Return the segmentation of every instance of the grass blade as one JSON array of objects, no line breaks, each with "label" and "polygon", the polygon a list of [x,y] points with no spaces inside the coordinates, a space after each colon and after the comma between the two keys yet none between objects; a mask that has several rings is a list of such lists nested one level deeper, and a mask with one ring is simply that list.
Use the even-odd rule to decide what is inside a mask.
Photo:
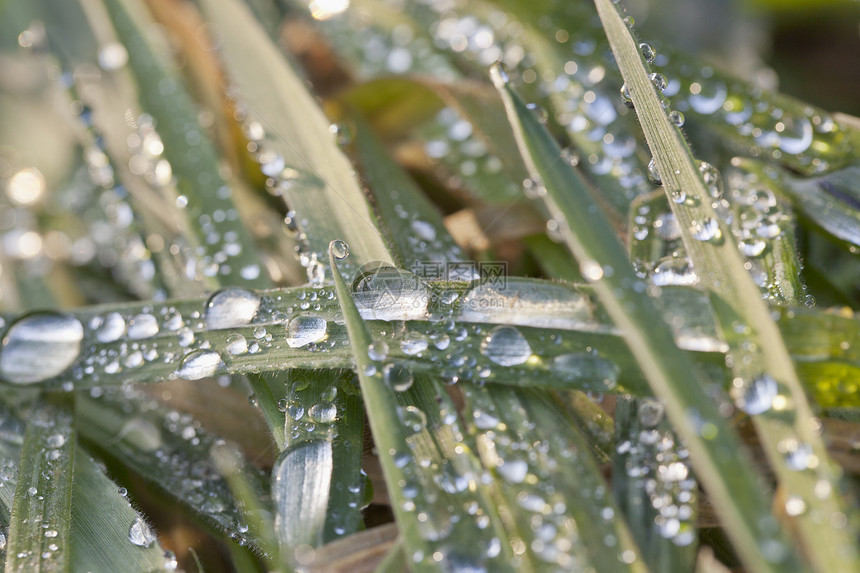
[{"label": "grass blade", "polygon": [[[706,384],[697,374],[697,370],[677,348],[670,332],[645,291],[646,287],[634,272],[620,242],[579,180],[578,175],[568,163],[560,161],[561,149],[507,83],[504,71],[496,66],[491,73],[504,101],[522,153],[533,177],[538,177],[546,187],[548,206],[559,226],[564,240],[579,262],[584,276],[589,279],[613,320],[619,327],[657,397],[665,402],[667,414],[673,426],[686,443],[703,484],[720,509],[722,518],[739,552],[751,568],[762,571],[800,570],[800,565],[781,533],[774,530],[767,494],[761,488],[749,459],[742,452],[737,438],[705,389]],[[765,554],[762,549],[770,546],[777,547],[776,551]],[[692,372],[696,383],[688,381]]]},{"label": "grass blade", "polygon": [[[729,345],[736,396],[751,391],[763,380],[778,387],[778,394],[789,402],[785,408],[773,408],[772,402],[751,414],[769,461],[787,495],[799,497],[811,511],[788,511],[803,543],[803,548],[813,566],[820,571],[847,570],[860,566],[860,554],[854,541],[857,537],[857,519],[847,519],[847,505],[839,492],[841,471],[829,458],[823,443],[815,429],[814,418],[779,331],[749,274],[729,231],[711,205],[711,198],[699,169],[680,131],[672,124],[650,77],[637,44],[616,7],[607,0],[597,0],[596,4],[607,35],[632,98],[671,205],[680,225],[685,246],[706,288],[710,291],[717,317]],[[808,448],[818,460],[814,467],[795,468],[786,452],[789,442]],[[812,514],[833,516],[837,524],[824,531]],[[822,499],[814,493],[822,480],[833,492]],[[743,325],[744,336],[737,335],[739,325]]]},{"label": "grass blade", "polygon": [[17,483],[9,528],[5,571],[39,571],[52,572],[69,571],[72,561],[70,549],[70,532],[76,438],[73,426],[72,410],[69,404],[52,405],[46,402],[38,402],[29,418],[21,452]]}]

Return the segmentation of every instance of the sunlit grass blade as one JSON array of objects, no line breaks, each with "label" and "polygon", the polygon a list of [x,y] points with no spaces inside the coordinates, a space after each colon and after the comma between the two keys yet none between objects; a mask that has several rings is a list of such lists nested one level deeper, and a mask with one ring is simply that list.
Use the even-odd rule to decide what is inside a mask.
[{"label": "sunlit grass blade", "polygon": [[[744,268],[744,261],[733,240],[731,232],[714,209],[698,163],[694,160],[682,134],[671,121],[651,78],[637,43],[615,5],[607,0],[597,0],[598,12],[636,109],[663,185],[679,223],[685,246],[704,287],[711,293],[715,312],[730,349],[729,355],[735,379],[733,392],[739,405],[751,414],[766,453],[785,495],[802,500],[804,511],[787,510],[803,544],[803,550],[813,566],[821,571],[860,567],[860,554],[855,543],[857,518],[848,514],[848,507],[840,492],[840,470],[829,458],[816,428],[815,420],[778,329],[757,287]],[[812,464],[792,464],[789,443],[808,450],[818,460]],[[760,391],[762,384],[769,386],[766,401],[761,405],[744,397]],[[826,534],[812,515],[819,513],[834,517]],[[822,481],[827,484],[829,494],[824,496],[816,495]]]},{"label": "sunlit grass blade", "polygon": [[41,401],[35,404],[28,418],[22,449],[8,535],[6,571],[71,571],[70,530],[76,442],[71,405],[67,403],[54,405]]},{"label": "sunlit grass blade", "polygon": [[[546,200],[566,243],[578,260],[584,276],[591,281],[596,293],[625,338],[657,397],[664,401],[670,422],[689,448],[694,467],[709,495],[715,500],[727,529],[736,547],[748,565],[762,571],[793,570],[801,568],[783,535],[776,529],[769,508],[769,496],[761,487],[750,462],[741,449],[737,437],[704,388],[710,383],[676,346],[671,334],[646,291],[647,285],[634,273],[623,247],[569,164],[560,161],[561,150],[551,136],[506,82],[504,71],[497,66],[490,71],[503,98],[521,150],[532,175],[539,178],[547,189]],[[777,550],[764,553],[769,546]]]},{"label": "sunlit grass blade", "polygon": [[72,510],[71,571],[155,571],[177,566],[171,552],[166,552],[141,514],[137,512],[119,492],[118,486],[105,476],[100,465],[84,452],[79,452],[75,460],[75,480]]},{"label": "sunlit grass blade", "polygon": [[207,0],[202,3],[205,15],[220,29],[223,38],[222,51],[228,74],[236,82],[241,101],[247,106],[248,120],[255,121],[269,137],[265,144],[285,167],[271,175],[274,181],[283,182],[282,195],[291,210],[295,211],[297,224],[306,237],[308,257],[316,257],[317,264],[326,265],[328,242],[337,239],[346,240],[354,251],[357,264],[388,260],[387,252],[363,193],[348,161],[337,145],[335,135],[328,132],[330,124],[298,76],[244,4],[234,0],[222,1]]}]

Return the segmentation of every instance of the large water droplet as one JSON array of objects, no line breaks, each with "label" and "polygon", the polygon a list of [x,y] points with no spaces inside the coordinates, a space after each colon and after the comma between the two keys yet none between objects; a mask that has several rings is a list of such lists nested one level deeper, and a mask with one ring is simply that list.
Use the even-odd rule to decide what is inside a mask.
[{"label": "large water droplet", "polygon": [[532,355],[532,350],[528,342],[519,330],[510,326],[496,326],[487,336],[481,344],[481,353],[493,362],[505,366],[512,366],[524,363]]},{"label": "large water droplet", "polygon": [[236,333],[231,333],[226,340],[226,348],[228,353],[235,356],[245,354],[248,350],[248,344],[246,339],[242,334]]},{"label": "large water droplet", "polygon": [[400,346],[404,354],[412,356],[420,353],[427,349],[429,344],[426,336],[417,332],[409,332],[400,340]]},{"label": "large water droplet", "polygon": [[687,286],[693,286],[697,284],[699,279],[688,259],[677,257],[666,257],[657,264],[651,277],[651,282],[658,286],[678,285]]},{"label": "large water droplet", "polygon": [[118,312],[111,312],[104,317],[96,330],[96,337],[100,342],[107,343],[116,341],[125,333],[126,325],[124,318]]},{"label": "large water droplet", "polygon": [[613,390],[617,385],[620,369],[610,361],[595,355],[586,353],[570,353],[557,356],[552,363],[552,370],[563,378],[573,381],[587,382],[590,389]]},{"label": "large water droplet", "polygon": [[388,265],[378,264],[365,266],[357,275],[353,283],[353,298],[362,317],[366,320],[407,320],[424,318],[427,314],[427,309],[430,299],[430,289],[417,275]]},{"label": "large water droplet", "polygon": [[408,390],[414,382],[414,375],[412,371],[408,366],[393,363],[386,365],[383,369],[383,380],[389,387],[398,392],[402,392]]},{"label": "large water droplet", "polygon": [[657,54],[651,45],[647,43],[640,43],[639,48],[642,55],[646,62],[653,63]]},{"label": "large water droplet", "polygon": [[340,260],[344,259],[348,256],[350,251],[348,245],[345,241],[341,240],[336,240],[331,242],[330,247],[331,251],[335,258]]},{"label": "large water droplet", "polygon": [[58,313],[34,313],[19,319],[10,326],[3,338],[0,350],[0,377],[6,381],[21,384],[38,382],[55,376],[63,372],[73,363],[80,353],[84,332],[83,326],[78,319],[72,316]]},{"label": "large water droplet", "polygon": [[137,517],[131,524],[129,532],[129,541],[136,546],[145,547],[151,546],[156,540],[156,536],[149,526],[141,517]]},{"label": "large water droplet", "polygon": [[537,284],[533,281],[523,280],[509,277],[504,284],[485,283],[475,286],[462,298],[460,319],[467,322],[489,322],[493,323],[553,328],[575,328],[580,326],[593,324],[591,305],[586,297],[562,285],[549,283]]},{"label": "large water droplet", "polygon": [[415,434],[425,429],[427,424],[427,418],[425,413],[419,408],[410,405],[405,407],[399,407],[397,413],[403,426],[406,427],[410,434]]},{"label": "large water droplet", "polygon": [[215,292],[207,303],[205,316],[206,328],[214,330],[244,326],[250,323],[256,315],[261,303],[261,297],[253,292],[245,289],[234,287],[228,287]]},{"label": "large water droplet", "polygon": [[331,403],[319,403],[310,407],[307,412],[310,419],[317,423],[332,423],[337,417],[337,408],[335,404]]},{"label": "large water droplet", "polygon": [[217,352],[211,350],[199,349],[189,353],[184,357],[176,374],[179,377],[186,380],[197,380],[214,375],[220,368],[223,364],[221,357]]},{"label": "large water droplet", "polygon": [[312,343],[322,340],[327,336],[327,321],[323,318],[319,316],[307,314],[302,314],[292,318],[288,324],[287,329],[287,336],[286,340],[289,347],[294,348],[300,348]]},{"label": "large water droplet", "polygon": [[128,328],[128,337],[134,340],[146,339],[155,336],[159,331],[159,326],[156,317],[151,314],[143,313],[135,316],[129,321]]}]

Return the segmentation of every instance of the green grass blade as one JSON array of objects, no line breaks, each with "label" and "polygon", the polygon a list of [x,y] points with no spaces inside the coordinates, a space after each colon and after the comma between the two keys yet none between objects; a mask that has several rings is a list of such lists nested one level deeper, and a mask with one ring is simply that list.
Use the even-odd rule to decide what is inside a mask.
[{"label": "green grass blade", "polygon": [[[80,415],[79,426],[81,435],[146,479],[154,483],[216,528],[244,544],[256,547],[257,539],[251,537],[239,501],[233,495],[229,485],[221,476],[211,457],[210,450],[221,440],[205,430],[189,415],[169,410],[133,390],[122,391],[107,389],[99,399],[81,397],[78,407]],[[241,471],[245,481],[253,487],[258,499],[267,497],[267,479],[261,471],[246,461],[232,470],[232,474]]]},{"label": "green grass blade", "polygon": [[205,14],[220,29],[223,36],[222,54],[229,74],[236,83],[242,100],[247,106],[249,119],[258,122],[271,138],[267,143],[283,160],[296,182],[292,185],[288,177],[283,196],[307,238],[308,257],[315,255],[318,263],[325,264],[329,242],[336,239],[346,240],[355,253],[357,264],[389,260],[388,253],[352,168],[329,131],[330,124],[296,73],[243,4],[234,0],[207,0],[202,3]]},{"label": "green grass blade", "polygon": [[166,569],[173,560],[160,544],[143,518],[118,491],[118,486],[105,476],[99,464],[86,454],[76,455],[75,466],[75,481],[72,510],[71,571],[113,571],[148,572]]},{"label": "green grass blade", "polygon": [[8,537],[6,571],[35,571],[54,572],[69,571],[72,560],[70,553],[70,532],[76,440],[70,404],[53,404],[38,402],[29,416],[23,443]]},{"label": "green grass blade", "polygon": [[[785,538],[774,528],[775,522],[769,511],[768,494],[762,490],[749,460],[742,452],[737,438],[705,389],[705,383],[687,357],[678,351],[671,334],[646,292],[646,286],[635,274],[620,242],[581,183],[577,174],[569,164],[560,160],[561,150],[551,136],[508,85],[503,70],[495,67],[492,71],[493,78],[503,98],[522,153],[533,177],[539,177],[546,187],[550,210],[557,221],[563,238],[579,262],[584,276],[591,280],[597,294],[616,324],[620,327],[629,346],[657,396],[665,402],[667,414],[673,426],[686,443],[695,467],[706,489],[715,502],[738,550],[750,567],[760,571],[793,570],[801,568]],[[763,549],[770,546],[778,550],[764,554]]]},{"label": "green grass blade", "polygon": [[[857,520],[847,514],[847,504],[840,494],[840,469],[830,460],[813,422],[814,418],[782,338],[766,304],[761,299],[759,290],[744,268],[744,262],[728,229],[711,205],[711,198],[699,169],[681,133],[672,123],[652,82],[637,43],[614,5],[607,0],[597,0],[598,11],[636,109],[671,205],[680,225],[685,246],[705,286],[711,293],[717,317],[729,345],[738,394],[749,391],[755,382],[764,379],[777,385],[779,395],[789,402],[786,407],[773,408],[772,403],[752,417],[770,463],[788,496],[798,496],[810,511],[790,511],[809,560],[815,568],[825,571],[860,567],[860,554],[855,543]],[[788,443],[801,444],[818,458],[815,467],[794,468],[785,452]],[[813,514],[832,516],[839,521],[824,532]],[[822,498],[814,493],[823,480],[833,493]],[[743,336],[736,335],[741,324],[746,332]]]},{"label": "green grass blade", "polygon": [[[169,160],[180,192],[185,198],[183,210],[188,223],[198,236],[217,237],[215,242],[204,241],[200,243],[205,254],[199,262],[199,271],[202,277],[216,277],[226,283],[249,286],[264,286],[267,282],[256,257],[254,245],[246,228],[235,224],[228,217],[222,222],[212,215],[217,212],[234,213],[236,208],[231,198],[232,192],[229,184],[221,175],[214,146],[199,123],[193,103],[181,78],[172,71],[161,54],[152,48],[151,42],[142,32],[146,16],[139,5],[134,5],[126,0],[104,0],[119,37],[127,47],[129,61],[137,79],[142,107],[154,117],[163,141],[166,156]],[[160,86],[159,90],[151,89],[150,86]]]},{"label": "green grass blade", "polygon": [[[690,571],[695,563],[697,548],[697,483],[684,456],[684,449],[665,421],[662,404],[653,399],[618,399],[615,410],[616,430],[616,449],[613,458],[612,489],[649,566],[652,571]],[[676,507],[677,513],[673,515],[667,507]]]},{"label": "green grass blade", "polygon": [[498,493],[497,499],[509,539],[514,542],[519,566],[526,570],[550,570],[554,566],[567,570],[591,567],[598,571],[647,571],[647,567],[639,557],[639,550],[617,508],[585,440],[553,403],[551,395],[523,390],[496,388],[488,392],[469,387],[463,389],[467,399],[465,416],[475,437],[483,465],[495,474],[494,488]]}]

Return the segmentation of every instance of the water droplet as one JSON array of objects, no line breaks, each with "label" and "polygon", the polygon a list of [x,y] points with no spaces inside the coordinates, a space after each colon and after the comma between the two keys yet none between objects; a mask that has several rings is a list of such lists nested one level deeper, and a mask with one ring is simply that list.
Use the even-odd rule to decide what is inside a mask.
[{"label": "water droplet", "polygon": [[743,390],[742,394],[737,402],[738,407],[746,413],[750,415],[758,415],[771,409],[775,398],[778,394],[778,385],[775,379],[766,374],[762,374],[751,381]]},{"label": "water droplet", "polygon": [[331,242],[330,249],[332,253],[336,259],[341,260],[345,259],[349,254],[349,246],[345,241],[341,240],[336,240]]},{"label": "water droplet", "polygon": [[652,82],[659,92],[660,90],[661,94],[666,88],[668,84],[666,77],[662,73],[650,73],[649,77]]},{"label": "water droplet", "polygon": [[368,347],[367,351],[368,357],[372,360],[377,361],[381,361],[386,359],[388,355],[389,349],[388,345],[383,341],[378,341],[371,343]]},{"label": "water droplet", "polygon": [[719,171],[711,164],[700,160],[698,167],[699,171],[711,197],[718,198],[722,196],[722,184]]},{"label": "water droplet", "polygon": [[73,363],[80,353],[84,332],[83,326],[77,318],[64,314],[47,312],[27,315],[14,322],[5,333],[0,348],[0,377],[9,382],[20,384],[34,383],[56,376],[64,371]]},{"label": "water droplet", "polygon": [[532,350],[528,342],[518,329],[511,326],[496,326],[481,343],[481,353],[494,363],[504,366],[512,366],[521,364],[527,361],[532,354]]},{"label": "water droplet", "polygon": [[658,186],[662,185],[662,180],[659,173],[657,166],[656,159],[652,157],[648,164],[647,169],[647,173],[649,181],[653,184]]},{"label": "water droplet", "polygon": [[53,434],[46,439],[46,445],[50,448],[59,448],[63,446],[66,442],[66,438],[61,434]]},{"label": "water droplet", "polygon": [[145,547],[151,546],[156,540],[156,536],[149,526],[141,517],[137,517],[131,524],[129,532],[129,541],[136,546]]},{"label": "water droplet", "polygon": [[429,344],[426,336],[417,332],[409,332],[400,340],[400,347],[404,354],[411,356],[416,355],[427,349]]},{"label": "water droplet", "polygon": [[330,403],[319,403],[312,406],[308,409],[308,415],[311,420],[317,423],[330,423],[335,421],[337,417],[337,408],[335,404],[328,402]]},{"label": "water droplet", "polygon": [[655,427],[660,423],[664,416],[665,409],[663,403],[658,400],[645,398],[640,400],[637,413],[639,421],[644,427],[649,428]]},{"label": "water droplet", "polygon": [[258,313],[261,302],[260,296],[251,291],[236,287],[228,287],[218,291],[211,296],[206,306],[205,318],[206,328],[214,330],[231,328],[248,325]]},{"label": "water droplet", "polygon": [[535,103],[528,103],[526,106],[535,116],[537,118],[538,122],[545,125],[548,120],[548,113],[545,108]]},{"label": "water droplet", "polygon": [[424,412],[419,408],[409,405],[411,406],[402,407],[398,408],[398,416],[404,427],[406,427],[410,434],[415,434],[424,430],[427,424],[427,418]]},{"label": "water droplet", "polygon": [[426,318],[431,293],[430,288],[415,274],[385,264],[372,264],[364,267],[357,275],[353,283],[353,294],[356,305],[362,317],[366,320],[405,320]]},{"label": "water droplet", "polygon": [[126,324],[124,319],[118,312],[111,312],[104,317],[96,330],[96,337],[100,342],[107,343],[116,341],[126,332]]},{"label": "water droplet", "polygon": [[705,242],[715,240],[721,238],[721,233],[718,221],[713,218],[707,217],[699,221],[692,222],[690,230],[693,237],[697,240]]},{"label": "water droplet", "polygon": [[214,375],[223,365],[221,357],[217,352],[211,350],[199,349],[186,354],[176,372],[177,377],[187,380],[197,380]]},{"label": "water droplet", "polygon": [[672,285],[693,286],[697,284],[699,279],[688,259],[679,257],[670,257],[663,258],[656,266],[650,279],[653,284],[657,286],[667,286]]},{"label": "water droplet", "polygon": [[409,366],[391,363],[386,365],[383,369],[383,380],[393,391],[402,392],[408,390],[414,382],[414,374]]},{"label": "water droplet", "polygon": [[[505,284],[483,283],[472,288],[463,298],[459,320],[470,322],[492,322],[496,324],[505,324],[554,328],[570,328],[593,323],[590,302],[582,295],[562,285],[545,283],[538,286],[532,282],[509,277]],[[450,342],[445,336],[436,340],[435,346],[443,351]]]},{"label": "water droplet", "polygon": [[290,348],[300,348],[312,343],[322,340],[327,336],[327,321],[323,318],[319,316],[307,314],[303,314],[293,317],[289,322],[287,328],[287,343]]},{"label": "water droplet", "polygon": [[624,83],[620,90],[621,99],[625,106],[630,109],[634,109],[634,104],[628,87]]},{"label": "water droplet", "polygon": [[640,51],[643,57],[649,64],[654,62],[656,56],[656,52],[650,44],[646,43],[640,43],[639,46]]},{"label": "water droplet", "polygon": [[242,334],[236,333],[231,333],[226,340],[226,348],[228,353],[235,356],[245,354],[248,350],[248,344],[246,339]]},{"label": "water droplet", "polygon": [[128,322],[128,337],[133,340],[137,340],[149,338],[155,336],[159,331],[159,326],[156,317],[151,314],[143,313],[135,316]]},{"label": "water droplet", "polygon": [[672,124],[679,128],[684,126],[685,122],[685,117],[683,113],[677,110],[673,110],[668,113],[668,118]]}]

